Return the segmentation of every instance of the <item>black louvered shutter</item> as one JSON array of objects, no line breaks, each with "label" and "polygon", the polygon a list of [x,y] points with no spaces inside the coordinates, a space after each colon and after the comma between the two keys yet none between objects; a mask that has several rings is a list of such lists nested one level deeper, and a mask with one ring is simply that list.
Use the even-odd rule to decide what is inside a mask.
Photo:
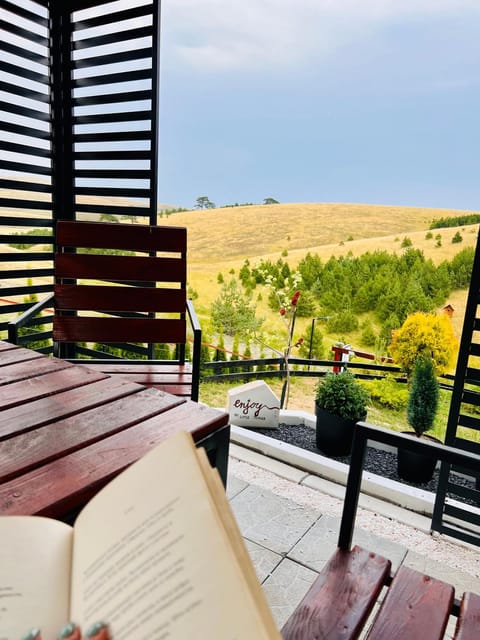
[{"label": "black louvered shutter", "polygon": [[1,51],[0,198],[1,249],[0,300],[0,336],[5,337],[6,324],[11,317],[35,303],[35,297],[52,290],[53,229],[56,219],[130,219],[153,224],[157,222],[158,75],[160,0],[129,0],[121,3],[92,0],[30,0],[24,8],[8,0],[0,0],[0,19],[2,23]]}]

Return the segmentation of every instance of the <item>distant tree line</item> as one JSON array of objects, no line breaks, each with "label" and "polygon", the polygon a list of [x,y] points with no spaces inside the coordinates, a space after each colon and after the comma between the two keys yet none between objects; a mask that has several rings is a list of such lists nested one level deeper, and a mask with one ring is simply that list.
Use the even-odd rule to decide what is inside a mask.
[{"label": "distant tree line", "polygon": [[480,223],[480,214],[466,214],[456,217],[443,217],[431,222],[429,229],[431,229],[462,226],[466,225],[470,225]]},{"label": "distant tree line", "polygon": [[[52,230],[47,228],[40,228],[38,229],[32,229],[27,232],[15,233],[11,234],[13,238],[13,236],[19,236],[23,237],[28,236],[46,236],[44,237],[52,236]],[[10,242],[8,246],[16,249],[23,250],[30,248],[39,243],[17,242]]]},{"label": "distant tree line", "polygon": [[[196,209],[211,209],[216,208],[215,203],[210,200],[208,196],[201,196],[196,199],[195,205],[194,205]],[[242,206],[252,206],[257,203],[250,202],[240,203],[237,202],[233,204],[229,204],[221,205],[225,208],[237,207]],[[275,204],[279,204],[279,201],[271,197],[268,197],[264,199],[262,204],[267,205]]]}]

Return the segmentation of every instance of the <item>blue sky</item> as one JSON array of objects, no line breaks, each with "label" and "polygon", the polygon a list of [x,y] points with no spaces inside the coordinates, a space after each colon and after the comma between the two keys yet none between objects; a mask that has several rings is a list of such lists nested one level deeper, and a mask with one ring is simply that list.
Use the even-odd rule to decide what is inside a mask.
[{"label": "blue sky", "polygon": [[237,202],[261,202],[268,196],[283,202],[355,202],[480,210],[480,0],[162,0],[160,147],[159,202],[192,208],[198,196],[206,195],[219,206]]}]

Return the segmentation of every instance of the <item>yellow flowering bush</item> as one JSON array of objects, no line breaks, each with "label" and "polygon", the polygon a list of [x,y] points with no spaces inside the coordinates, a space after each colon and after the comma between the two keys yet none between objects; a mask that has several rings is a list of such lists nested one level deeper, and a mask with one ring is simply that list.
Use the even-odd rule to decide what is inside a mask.
[{"label": "yellow flowering bush", "polygon": [[416,360],[420,357],[425,356],[431,358],[437,375],[441,375],[453,367],[458,347],[458,341],[454,333],[452,325],[447,315],[438,315],[421,312],[416,312],[407,317],[402,327],[393,332],[393,338],[388,351],[397,364],[401,366],[409,376],[412,371]]}]

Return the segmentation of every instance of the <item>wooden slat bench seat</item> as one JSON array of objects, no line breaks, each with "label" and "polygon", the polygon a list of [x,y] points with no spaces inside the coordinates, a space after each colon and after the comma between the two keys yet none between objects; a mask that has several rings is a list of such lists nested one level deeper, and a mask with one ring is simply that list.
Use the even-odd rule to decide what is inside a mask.
[{"label": "wooden slat bench seat", "polygon": [[103,364],[89,364],[89,368],[111,375],[117,375],[147,387],[152,387],[172,394],[177,396],[186,397],[191,397],[192,375],[192,368],[190,364],[178,365],[177,366],[142,363],[142,361],[138,361],[134,364],[117,364],[107,362]]},{"label": "wooden slat bench seat", "polygon": [[463,595],[460,607],[460,611],[454,636],[454,640],[478,640],[480,637],[480,596],[469,592]]},{"label": "wooden slat bench seat", "polygon": [[444,636],[453,603],[454,593],[454,588],[448,584],[430,577],[410,568],[401,566],[396,573],[378,613],[367,636],[369,640],[418,640],[441,640]]},{"label": "wooden slat bench seat", "polygon": [[[443,640],[453,610],[454,596],[453,586],[402,565],[390,580],[390,561],[376,554],[356,546],[351,551],[337,549],[283,628],[282,633],[284,640],[356,640],[366,629],[366,623],[383,587],[388,587],[380,607],[363,637],[368,640]],[[473,594],[466,594],[462,602],[456,631],[455,640],[471,640],[480,638],[480,597]]]},{"label": "wooden slat bench seat", "polygon": [[350,551],[338,549],[330,559],[306,595],[281,631],[285,640],[328,639],[345,640],[358,637],[372,609],[387,578],[390,574],[391,565],[390,561],[378,555],[356,546]]},{"label": "wooden slat bench seat", "polygon": [[390,561],[373,552],[351,544],[361,481],[367,439],[376,440],[388,444],[405,446],[409,448],[434,451],[439,459],[475,471],[479,469],[480,459],[477,455],[442,445],[427,444],[400,434],[359,422],[356,427],[337,549],[282,629],[284,640],[405,640],[446,640],[449,635],[449,617],[458,615],[454,640],[480,640],[480,596],[466,592],[460,602],[454,599],[455,591],[452,585],[401,565],[394,575],[390,575]]}]

